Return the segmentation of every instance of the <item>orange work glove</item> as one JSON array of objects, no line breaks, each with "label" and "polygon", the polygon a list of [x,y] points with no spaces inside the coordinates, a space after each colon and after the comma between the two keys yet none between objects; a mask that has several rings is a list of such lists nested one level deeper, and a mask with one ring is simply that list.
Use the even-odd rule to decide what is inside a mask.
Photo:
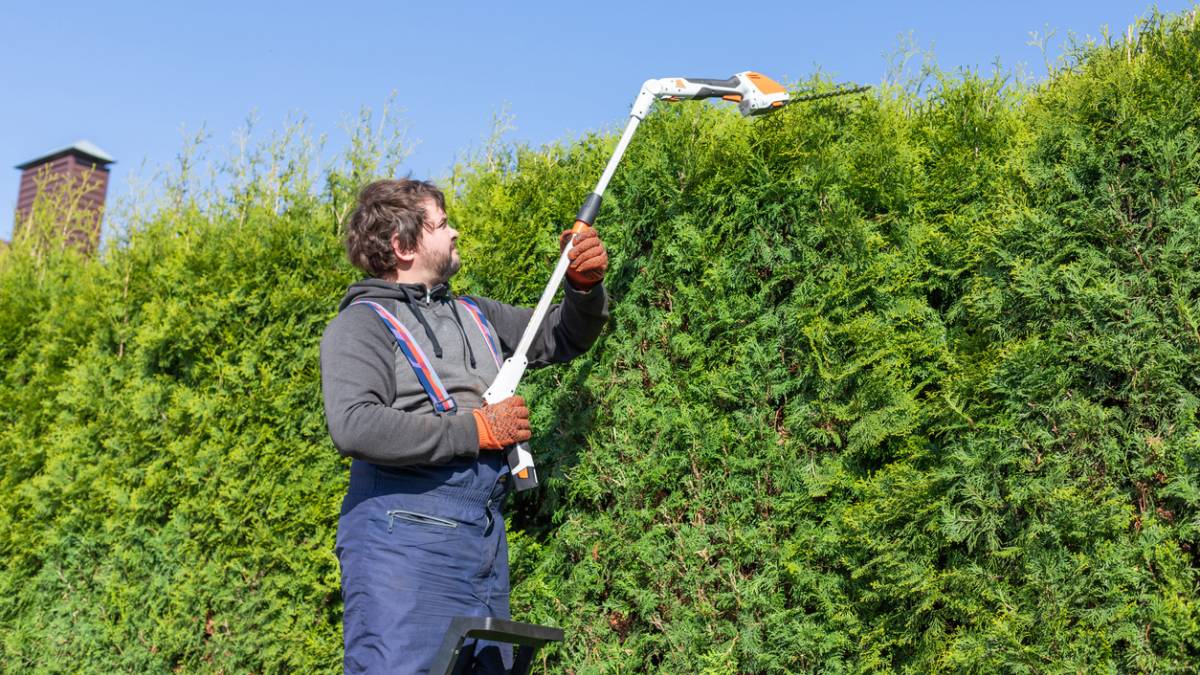
[{"label": "orange work glove", "polygon": [[[607,270],[608,258],[606,250],[595,229],[589,226],[574,236],[574,248],[569,253],[570,264],[566,273],[567,278],[574,288],[583,291],[587,291],[602,281]],[[565,247],[571,236],[571,231],[567,230],[560,235],[560,250]]]},{"label": "orange work glove", "polygon": [[500,450],[506,447],[531,438],[531,428],[529,420],[530,411],[526,406],[523,397],[513,396],[505,399],[494,405],[485,403],[483,407],[472,411],[475,418],[480,446],[482,450]]}]

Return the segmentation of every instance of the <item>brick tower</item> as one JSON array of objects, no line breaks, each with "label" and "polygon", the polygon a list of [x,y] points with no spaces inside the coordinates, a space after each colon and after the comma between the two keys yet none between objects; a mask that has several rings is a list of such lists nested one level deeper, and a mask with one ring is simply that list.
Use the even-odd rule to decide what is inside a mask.
[{"label": "brick tower", "polygon": [[69,223],[65,223],[67,239],[87,252],[94,251],[99,239],[102,212],[105,201],[109,176],[108,166],[116,161],[102,150],[86,140],[81,141],[16,166],[22,171],[16,212],[14,235],[25,226],[39,194],[62,201],[59,207],[74,213]]}]

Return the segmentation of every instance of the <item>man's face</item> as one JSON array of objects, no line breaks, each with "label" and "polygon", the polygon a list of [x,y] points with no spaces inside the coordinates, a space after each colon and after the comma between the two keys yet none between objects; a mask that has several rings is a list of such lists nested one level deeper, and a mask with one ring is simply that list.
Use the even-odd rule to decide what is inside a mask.
[{"label": "man's face", "polygon": [[427,273],[431,286],[448,281],[461,267],[461,260],[456,247],[458,232],[449,223],[445,212],[430,198],[423,203],[426,214],[422,233],[417,246],[417,256],[415,264]]}]

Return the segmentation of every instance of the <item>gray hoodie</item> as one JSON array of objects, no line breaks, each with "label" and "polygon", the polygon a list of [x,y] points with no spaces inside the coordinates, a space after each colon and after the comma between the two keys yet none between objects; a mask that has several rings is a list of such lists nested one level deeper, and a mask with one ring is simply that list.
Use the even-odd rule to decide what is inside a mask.
[{"label": "gray hoodie", "polygon": [[[499,369],[478,327],[443,283],[428,290],[424,284],[398,284],[372,278],[350,285],[340,305],[340,312],[325,329],[320,351],[324,408],[331,438],[342,455],[384,465],[444,464],[456,460],[477,458],[479,451],[478,433],[472,410],[482,406],[482,397]],[[607,299],[602,284],[582,293],[564,282],[564,302],[552,306],[528,353],[530,368],[568,361],[587,350],[598,336],[607,318]],[[457,415],[438,415],[409,364],[382,320],[369,305],[352,305],[357,300],[370,300],[381,304],[407,328],[458,405]],[[516,307],[485,298],[473,298],[489,321],[502,349],[501,361],[512,354],[532,314],[532,309]]]}]

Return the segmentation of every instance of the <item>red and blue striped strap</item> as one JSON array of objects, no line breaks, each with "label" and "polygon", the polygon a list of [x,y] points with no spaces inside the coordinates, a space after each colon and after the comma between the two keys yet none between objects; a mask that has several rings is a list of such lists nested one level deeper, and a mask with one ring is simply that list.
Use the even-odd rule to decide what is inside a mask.
[{"label": "red and blue striped strap", "polygon": [[371,306],[393,335],[399,347],[404,354],[425,391],[429,397],[434,408],[440,414],[454,414],[457,408],[457,404],[442,383],[431,363],[409,331],[400,323],[398,319],[378,303],[367,300],[358,300],[351,304],[363,304]]},{"label": "red and blue striped strap", "polygon": [[459,297],[458,300],[473,318],[477,326],[482,334],[498,368],[501,366],[501,354],[499,344],[484,313],[475,301],[466,297]]}]

